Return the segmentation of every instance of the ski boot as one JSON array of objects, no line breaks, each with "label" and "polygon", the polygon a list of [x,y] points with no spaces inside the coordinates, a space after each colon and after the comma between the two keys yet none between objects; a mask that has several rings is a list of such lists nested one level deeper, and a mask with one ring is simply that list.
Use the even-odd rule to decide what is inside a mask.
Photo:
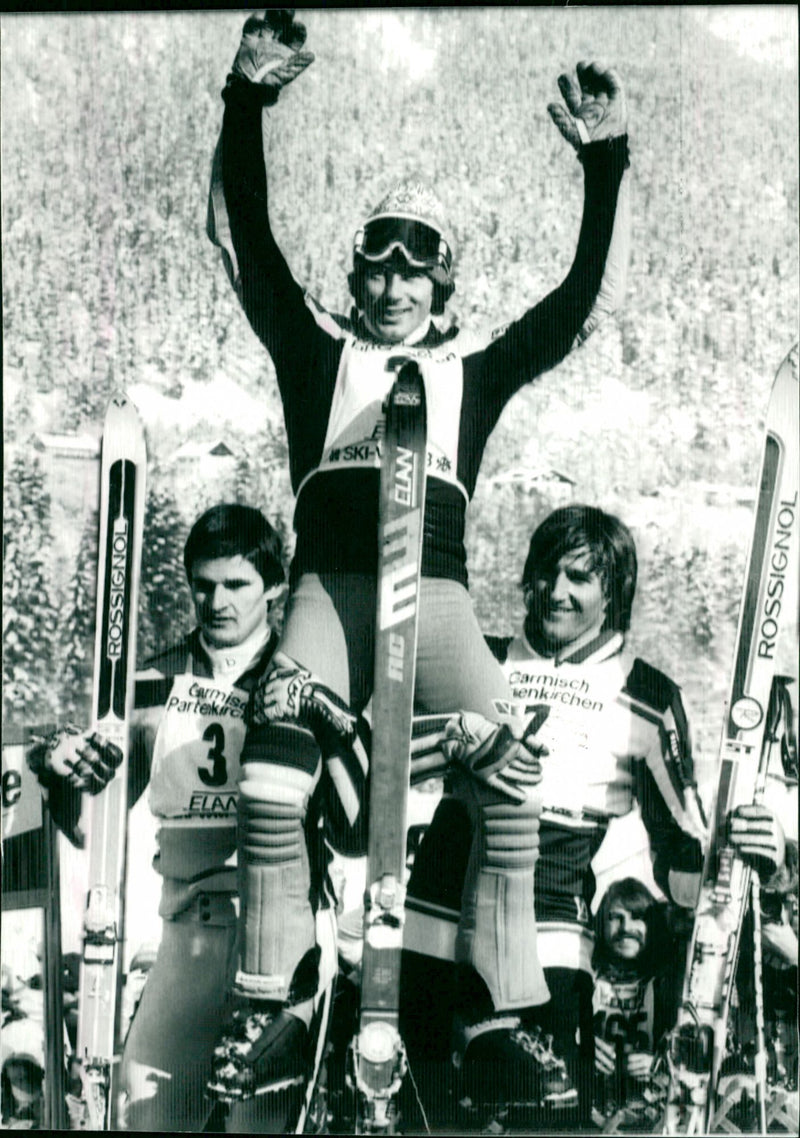
[{"label": "ski boot", "polygon": [[635,1091],[626,1102],[620,1105],[611,1105],[604,1116],[593,1108],[592,1115],[594,1123],[606,1134],[625,1133],[649,1134],[657,1132],[658,1128],[664,1117],[665,1095],[655,1096],[645,1088],[641,1093]]},{"label": "ski boot", "polygon": [[220,1041],[215,1048],[212,1061],[212,1074],[207,1085],[207,1094],[215,1101],[229,1104],[263,1094],[280,1091],[304,1082],[306,1075],[306,1041],[308,1032],[304,1022],[288,1012],[283,1004],[250,1000],[235,1010]]},{"label": "ski boot", "polygon": [[497,1016],[469,1027],[456,1023],[453,1062],[459,1073],[461,1083],[460,1108],[468,1113],[489,1108],[494,1116],[513,1108],[554,1110],[577,1106],[577,1093],[570,1080],[564,1060],[557,1056],[552,1049],[552,1036],[543,1036],[539,1026],[525,1027],[518,1016]]},{"label": "ski boot", "polygon": [[234,1009],[212,1056],[212,1073],[205,1090],[212,1100],[229,1104],[301,1085],[308,1078],[310,1033],[304,1019],[292,1013],[293,1008],[308,1001],[315,995],[319,982],[320,947],[315,945],[303,958],[296,970],[285,1002],[260,999],[248,994],[240,988],[235,996]]}]

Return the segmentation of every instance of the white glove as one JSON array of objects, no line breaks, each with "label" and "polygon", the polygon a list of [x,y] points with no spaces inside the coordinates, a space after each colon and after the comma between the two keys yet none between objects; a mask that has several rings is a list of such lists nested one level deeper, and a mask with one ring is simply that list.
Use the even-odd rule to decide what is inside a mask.
[{"label": "white glove", "polygon": [[558,86],[567,108],[557,103],[548,104],[548,112],[564,138],[578,151],[587,143],[608,139],[625,134],[627,130],[627,112],[626,101],[619,74],[613,69],[607,69],[600,63],[579,62],[576,67],[578,83],[569,75],[563,74],[558,77]]},{"label": "white glove", "polygon": [[778,819],[768,808],[760,804],[745,804],[735,808],[728,817],[728,840],[738,854],[755,868],[764,884],[784,865],[786,848],[784,832]]},{"label": "white glove", "polygon": [[313,53],[301,51],[306,38],[305,25],[294,20],[294,9],[267,9],[263,18],[251,16],[244,25],[242,39],[232,69],[232,75],[266,87],[270,94],[270,102],[274,102],[282,88],[290,83],[315,60]]},{"label": "white glove", "polygon": [[270,670],[257,686],[251,697],[250,708],[253,722],[256,726],[289,721],[304,727],[312,732],[325,762],[349,824],[354,825],[365,799],[366,778],[369,767],[369,731],[366,721],[362,720],[359,734],[359,720],[346,703],[312,673],[284,653],[275,652]]},{"label": "white glove", "polygon": [[614,1042],[606,1040],[599,1036],[595,1036],[595,1068],[601,1075],[610,1076],[614,1074],[616,1069],[616,1046]]},{"label": "white glove", "polygon": [[441,749],[449,761],[458,763],[476,777],[516,802],[525,802],[527,798],[526,788],[538,784],[542,777],[540,758],[547,753],[546,748],[533,744],[528,738],[517,739],[507,725],[499,725],[474,712],[459,712],[447,723]]},{"label": "white glove", "polygon": [[251,698],[251,711],[254,724],[262,725],[278,721],[291,721],[307,728],[314,734],[324,755],[339,750],[341,746],[352,747],[357,737],[357,717],[343,701],[317,677],[284,653],[275,652],[270,670],[257,686]]}]

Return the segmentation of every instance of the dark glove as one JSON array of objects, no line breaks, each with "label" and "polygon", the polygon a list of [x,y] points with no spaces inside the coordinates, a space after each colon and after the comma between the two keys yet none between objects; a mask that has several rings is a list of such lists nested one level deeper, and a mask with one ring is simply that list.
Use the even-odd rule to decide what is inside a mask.
[{"label": "dark glove", "polygon": [[63,780],[73,789],[95,795],[101,792],[114,776],[123,759],[120,748],[96,732],[88,734],[71,724],[52,732],[46,739],[38,739],[28,756],[29,765],[41,782],[43,772]]},{"label": "dark glove", "polygon": [[785,836],[779,820],[768,808],[760,804],[745,804],[735,808],[728,817],[728,841],[740,856],[758,872],[764,885],[784,866],[786,850]]},{"label": "dark glove", "polygon": [[576,67],[578,83],[569,75],[563,74],[558,77],[558,85],[567,108],[554,103],[548,105],[548,112],[564,138],[579,152],[582,146],[591,142],[610,139],[625,134],[627,130],[627,113],[626,100],[619,75],[614,69],[607,69],[600,63],[579,62]]},{"label": "dark glove", "polygon": [[295,9],[267,9],[263,18],[251,16],[244,25],[241,42],[228,79],[229,86],[237,80],[244,80],[263,87],[264,102],[270,105],[275,103],[282,88],[290,83],[314,61],[313,53],[301,51],[306,38],[306,30],[303,24],[294,20]]},{"label": "dark glove", "polygon": [[71,723],[44,738],[33,736],[34,744],[26,755],[28,765],[44,790],[50,814],[58,827],[77,848],[84,848],[85,838],[79,824],[81,814],[83,793],[97,794],[111,781],[123,758],[122,751],[97,733],[85,734]]},{"label": "dark glove", "polygon": [[356,738],[357,718],[345,703],[316,676],[283,653],[277,652],[273,658],[271,669],[258,685],[252,697],[252,716],[254,724],[264,724],[281,720],[295,722],[313,732],[323,756],[344,746],[351,746]]},{"label": "dark glove", "polygon": [[531,735],[517,739],[507,725],[499,725],[474,712],[460,712],[449,721],[445,729],[442,750],[449,761],[459,763],[474,776],[518,803],[526,802],[528,796],[526,788],[538,784],[542,779],[541,757],[547,754],[546,748],[536,745]]},{"label": "dark glove", "polygon": [[361,809],[369,762],[367,750],[369,733],[363,721],[360,735],[358,718],[343,701],[316,676],[283,653],[275,652],[271,670],[258,685],[251,698],[251,716],[254,724],[261,725],[283,721],[295,722],[313,733],[349,822],[353,824]]}]

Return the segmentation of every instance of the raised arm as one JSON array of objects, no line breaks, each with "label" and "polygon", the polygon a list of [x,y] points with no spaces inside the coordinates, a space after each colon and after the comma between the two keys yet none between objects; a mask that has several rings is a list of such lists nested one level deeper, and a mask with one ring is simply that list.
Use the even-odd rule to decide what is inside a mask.
[{"label": "raised arm", "polygon": [[556,126],[576,152],[584,170],[584,209],[575,258],[563,283],[494,340],[486,352],[486,394],[493,392],[502,404],[521,386],[558,363],[620,305],[624,292],[630,244],[630,215],[627,180],[623,175],[628,165],[627,109],[619,74],[597,63],[577,65],[578,82],[564,74],[557,80],[566,105],[550,104],[548,110]]},{"label": "raised arm", "polygon": [[300,50],[305,39],[305,28],[293,20],[290,10],[268,10],[263,18],[250,17],[244,27],[241,43],[222,95],[225,103],[222,131],[213,160],[207,231],[211,240],[221,248],[224,266],[253,328],[273,358],[280,381],[299,367],[297,356],[307,346],[315,322],[305,302],[303,290],[294,279],[270,229],[264,135],[270,126],[268,108],[275,104],[282,89],[313,62],[313,54]]}]

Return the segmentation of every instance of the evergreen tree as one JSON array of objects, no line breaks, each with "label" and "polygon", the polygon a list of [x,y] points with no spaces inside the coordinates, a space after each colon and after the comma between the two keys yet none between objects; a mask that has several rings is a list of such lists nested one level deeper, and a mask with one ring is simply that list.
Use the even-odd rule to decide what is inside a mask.
[{"label": "evergreen tree", "polygon": [[262,511],[280,536],[283,546],[283,567],[288,569],[294,538],[291,526],[291,518],[295,500],[289,479],[289,451],[282,425],[277,428],[268,426],[255,447],[247,446],[242,439],[233,480],[233,488],[236,501]]},{"label": "evergreen tree", "polygon": [[21,725],[45,722],[58,716],[56,642],[57,604],[51,579],[52,545],[49,496],[44,492],[44,480],[38,458],[29,449],[13,457],[7,468],[4,527],[3,681],[3,720]]},{"label": "evergreen tree", "polygon": [[235,501],[243,505],[253,506],[259,500],[261,493],[260,480],[257,472],[254,468],[253,462],[247,451],[243,448],[237,457],[234,478]]},{"label": "evergreen tree", "polygon": [[63,654],[61,675],[62,705],[67,716],[78,723],[88,722],[91,712],[91,695],[95,625],[99,515],[95,509],[87,517],[76,559],[75,569],[68,587],[68,596],[60,631],[60,638]]},{"label": "evergreen tree", "polygon": [[145,514],[137,654],[137,660],[142,661],[167,648],[191,624],[191,604],[183,566],[183,549],[186,537],[186,528],[172,493],[165,487],[154,486],[149,492]]},{"label": "evergreen tree", "polygon": [[[238,503],[260,509],[270,522],[282,541],[284,569],[288,578],[293,549],[294,536],[291,525],[291,513],[294,500],[288,476],[288,453],[283,434],[276,432],[267,432],[267,441],[255,458],[243,448],[237,461],[235,475],[235,496]],[[271,624],[280,632],[283,626],[285,604],[287,597],[285,591],[273,605],[270,617]]]},{"label": "evergreen tree", "polygon": [[237,459],[234,480],[234,493],[236,502],[261,510],[279,534],[283,543],[285,567],[289,564],[292,538],[291,519],[293,500],[287,471],[288,461],[288,452],[282,437],[275,439],[269,437],[256,458],[243,446]]}]

